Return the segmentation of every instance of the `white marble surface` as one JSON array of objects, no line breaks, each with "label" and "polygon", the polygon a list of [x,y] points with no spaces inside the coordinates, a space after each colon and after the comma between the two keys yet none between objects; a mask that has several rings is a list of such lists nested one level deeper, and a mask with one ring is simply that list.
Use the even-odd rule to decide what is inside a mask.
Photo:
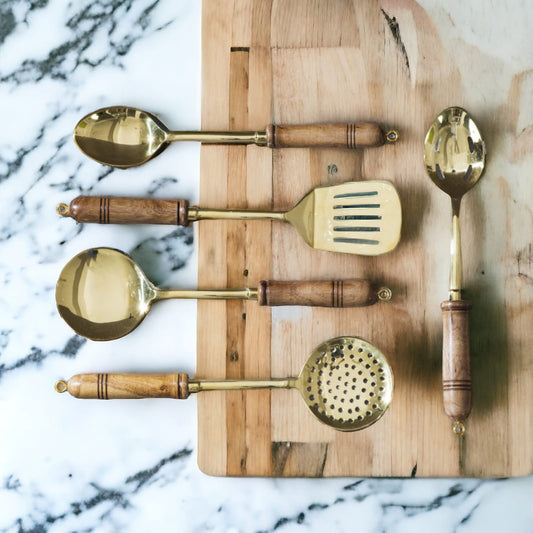
[{"label": "white marble surface", "polygon": [[[155,283],[167,287],[195,287],[196,261],[193,230],[149,226],[133,227],[78,225],[55,214],[55,205],[81,193],[177,196],[198,200],[199,148],[193,145],[175,145],[146,166],[126,171],[106,169],[81,155],[70,138],[73,126],[84,113],[111,103],[128,104],[156,112],[172,128],[198,128],[200,123],[200,2],[181,0],[112,0],[65,2],[61,0],[4,0],[0,5],[0,109],[4,118],[0,141],[0,532],[145,532],[165,527],[173,531],[355,531],[370,532],[533,531],[533,477],[506,480],[292,479],[229,479],[204,476],[196,466],[196,406],[194,397],[184,402],[161,400],[100,402],[76,400],[53,390],[54,381],[81,372],[183,370],[193,375],[195,366],[195,302],[159,302],[137,330],[121,340],[96,344],[74,335],[57,314],[54,301],[55,282],[63,265],[75,254],[91,246],[114,246],[132,254]],[[479,27],[463,21],[476,15],[465,3],[449,6],[450,12],[427,1],[433,15],[458,19],[452,38],[480,45]],[[518,38],[500,51],[506,69],[523,69]],[[508,0],[506,9],[498,8],[499,21],[515,25],[525,39],[532,21],[508,16],[514,2]],[[487,29],[498,28],[479,3]]]}]

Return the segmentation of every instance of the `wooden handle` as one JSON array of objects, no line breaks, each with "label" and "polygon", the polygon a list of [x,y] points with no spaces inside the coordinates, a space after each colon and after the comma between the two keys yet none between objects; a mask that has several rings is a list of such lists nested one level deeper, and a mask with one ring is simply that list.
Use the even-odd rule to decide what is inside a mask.
[{"label": "wooden handle", "polygon": [[441,307],[443,314],[443,391],[444,409],[447,415],[457,421],[462,421],[469,416],[471,409],[472,386],[471,379],[470,355],[469,312],[471,306],[470,302],[459,300],[454,301],[449,300],[442,302]]},{"label": "wooden handle", "polygon": [[61,392],[68,391],[72,396],[82,399],[129,399],[152,398],[165,398],[184,399],[189,396],[188,381],[188,375],[183,373],[175,374],[103,374],[89,373],[75,375],[66,382],[60,380],[56,385],[56,391]]},{"label": "wooden handle", "polygon": [[84,222],[106,224],[165,224],[186,226],[188,222],[188,201],[181,199],[162,199],[140,198],[105,196],[79,196],[71,201],[70,205],[60,204],[57,211],[63,216],[69,216],[79,222]]},{"label": "wooden handle", "polygon": [[[267,306],[298,305],[329,307],[355,307],[371,305],[376,303],[378,299],[388,300],[391,292],[387,289],[377,289],[373,284],[366,280],[329,280],[327,281],[260,281],[258,289],[258,301],[260,305]],[[381,296],[383,291],[388,291],[386,297]]]},{"label": "wooden handle", "polygon": [[[266,130],[267,138],[267,146],[272,148],[293,147],[331,147],[352,149],[362,147],[370,147],[383,145],[387,138],[379,125],[372,123],[359,123],[357,124],[328,124],[293,126],[269,125]],[[396,138],[390,141],[395,142]]]}]

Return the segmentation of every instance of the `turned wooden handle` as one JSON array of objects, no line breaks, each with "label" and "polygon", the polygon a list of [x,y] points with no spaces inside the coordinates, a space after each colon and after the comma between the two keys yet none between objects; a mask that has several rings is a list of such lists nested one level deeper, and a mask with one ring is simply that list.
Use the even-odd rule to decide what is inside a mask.
[{"label": "turned wooden handle", "polygon": [[61,203],[57,211],[64,216],[69,216],[79,222],[84,222],[106,224],[162,224],[186,226],[188,222],[188,201],[181,199],[159,199],[104,196],[79,196],[71,201],[70,205],[66,207]]},{"label": "turned wooden handle", "polygon": [[449,300],[442,302],[441,307],[443,315],[443,391],[444,409],[447,415],[455,420],[462,421],[469,416],[471,409],[472,386],[471,379],[470,356],[469,311],[471,307],[470,302],[460,300],[454,301]]},{"label": "turned wooden handle", "polygon": [[329,307],[355,307],[371,305],[375,303],[381,298],[377,295],[380,291],[370,282],[366,280],[290,281],[264,281],[259,281],[258,292],[258,301],[260,305],[267,306],[299,305]]},{"label": "turned wooden handle", "polygon": [[266,130],[267,138],[267,146],[272,148],[293,147],[320,147],[353,148],[379,146],[385,143],[386,137],[380,126],[374,123],[360,123],[356,124],[326,124],[293,126],[269,125]]},{"label": "turned wooden handle", "polygon": [[89,373],[75,375],[66,382],[61,381],[56,384],[56,391],[61,392],[68,391],[72,396],[82,399],[129,399],[152,398],[165,398],[184,399],[189,396],[188,383],[188,375],[183,373],[173,374],[125,374]]}]

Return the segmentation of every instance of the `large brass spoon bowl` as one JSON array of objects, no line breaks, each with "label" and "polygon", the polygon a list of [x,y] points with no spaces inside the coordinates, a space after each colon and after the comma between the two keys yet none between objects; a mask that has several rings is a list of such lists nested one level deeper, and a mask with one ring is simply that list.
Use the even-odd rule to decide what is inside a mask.
[{"label": "large brass spoon bowl", "polygon": [[451,256],[449,299],[440,304],[443,314],[443,396],[445,413],[454,420],[454,431],[459,434],[464,433],[465,429],[463,422],[470,414],[471,406],[471,390],[469,317],[470,303],[461,299],[462,277],[462,265],[459,218],[460,206],[463,195],[475,185],[481,177],[485,164],[485,145],[478,128],[468,113],[460,107],[450,107],[441,112],[429,128],[425,141],[424,159],[427,173],[433,182],[442,190],[450,196],[452,205]]},{"label": "large brass spoon bowl", "polygon": [[377,123],[351,123],[302,125],[294,126],[268,125],[265,131],[234,131],[230,132],[210,131],[171,131],[153,114],[133,107],[123,106],[111,106],[89,113],[79,121],[74,130],[74,140],[77,145],[86,155],[100,163],[120,168],[127,168],[141,165],[158,155],[173,141],[196,141],[211,144],[254,144],[271,148],[294,147],[312,147],[316,146],[354,149],[398,142],[398,131],[390,130],[385,133]]}]

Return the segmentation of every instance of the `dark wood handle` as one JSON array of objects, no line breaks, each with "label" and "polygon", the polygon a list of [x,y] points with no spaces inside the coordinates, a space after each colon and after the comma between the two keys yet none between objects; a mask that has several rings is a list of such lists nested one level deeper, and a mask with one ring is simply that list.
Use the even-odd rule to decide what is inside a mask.
[{"label": "dark wood handle", "polygon": [[82,399],[129,399],[152,398],[165,398],[184,399],[189,396],[188,383],[188,375],[183,373],[175,374],[125,374],[90,373],[75,375],[69,379],[65,386],[64,382],[58,382],[55,389],[61,392],[68,391],[72,396]]},{"label": "dark wood handle", "polygon": [[386,137],[380,126],[373,123],[360,123],[356,124],[326,124],[293,126],[269,125],[266,130],[267,136],[267,146],[272,148],[293,147],[320,147],[353,148],[379,146],[385,143]]},{"label": "dark wood handle", "polygon": [[454,301],[448,300],[441,303],[441,307],[443,315],[443,391],[444,409],[447,415],[455,420],[462,421],[469,416],[471,409],[472,387],[471,379],[470,356],[469,312],[472,303],[461,300]]},{"label": "dark wood handle", "polygon": [[374,285],[366,280],[329,280],[327,281],[260,281],[258,289],[258,301],[260,305],[267,306],[298,305],[329,307],[355,307],[371,305],[378,301],[378,291]]},{"label": "dark wood handle", "polygon": [[79,222],[84,222],[106,224],[165,224],[186,226],[188,222],[188,201],[181,199],[159,199],[104,196],[80,196],[72,200],[65,213],[58,209],[61,215],[69,216]]}]

